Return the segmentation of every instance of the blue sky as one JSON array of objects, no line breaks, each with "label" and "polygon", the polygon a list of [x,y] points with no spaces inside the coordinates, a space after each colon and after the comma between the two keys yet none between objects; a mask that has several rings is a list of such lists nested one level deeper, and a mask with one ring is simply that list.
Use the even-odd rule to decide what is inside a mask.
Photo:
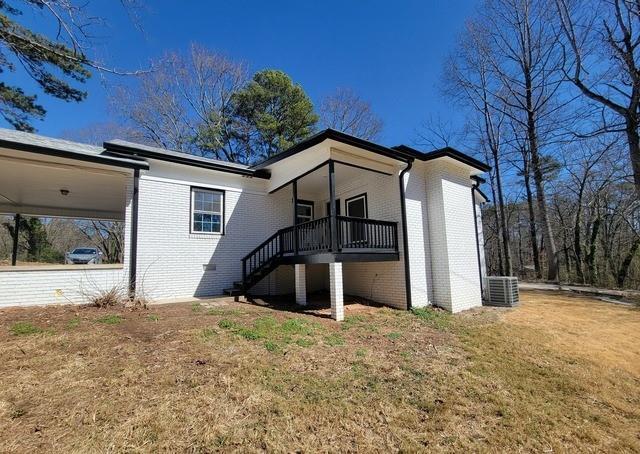
[{"label": "blue sky", "polygon": [[[112,66],[128,69],[144,67],[151,58],[156,58],[166,51],[186,49],[192,41],[247,63],[252,71],[268,68],[282,69],[302,85],[315,104],[338,87],[349,87],[371,103],[374,110],[384,121],[382,144],[412,143],[422,122],[430,116],[439,116],[446,121],[461,122],[460,115],[440,93],[438,87],[443,64],[466,20],[473,12],[478,0],[336,1],[182,1],[146,1],[146,10],[141,13],[142,32],[136,28],[115,0],[94,0],[90,5],[91,11],[107,18],[109,26],[101,30],[95,53]],[[63,131],[109,120],[105,87],[97,74],[85,87],[89,92],[88,99],[80,104],[60,102],[39,93],[39,101],[49,110],[46,119],[34,125],[44,135],[59,136]],[[10,82],[17,82],[28,90],[33,87],[24,75],[10,77]],[[26,16],[28,23],[41,25],[43,21]],[[122,82],[116,77],[108,76],[108,82]]]}]

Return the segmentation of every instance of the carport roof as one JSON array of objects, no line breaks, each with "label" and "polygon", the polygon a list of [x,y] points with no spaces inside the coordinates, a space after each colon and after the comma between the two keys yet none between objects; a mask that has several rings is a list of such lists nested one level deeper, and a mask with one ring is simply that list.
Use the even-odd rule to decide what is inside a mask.
[{"label": "carport roof", "polygon": [[144,161],[111,155],[105,149],[101,147],[59,139],[42,136],[30,133],[0,128],[0,148],[10,149],[45,155],[78,160],[106,165],[129,168],[149,169],[148,163]]}]

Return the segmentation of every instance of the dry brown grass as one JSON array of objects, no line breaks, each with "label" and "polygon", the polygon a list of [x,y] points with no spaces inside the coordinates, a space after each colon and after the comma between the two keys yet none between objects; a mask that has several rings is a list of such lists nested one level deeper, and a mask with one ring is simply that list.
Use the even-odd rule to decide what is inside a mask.
[{"label": "dry brown grass", "polygon": [[[69,307],[0,310],[0,451],[115,452],[247,450],[252,451],[460,451],[635,451],[640,450],[640,374],[637,367],[639,311],[579,298],[563,298],[541,293],[524,295],[522,307],[512,311],[485,309],[453,317],[427,310],[419,316],[387,308],[353,313],[342,326],[321,318],[235,303],[211,309],[198,305],[182,304],[152,307],[147,311]],[[20,321],[19,330],[10,330]]]}]

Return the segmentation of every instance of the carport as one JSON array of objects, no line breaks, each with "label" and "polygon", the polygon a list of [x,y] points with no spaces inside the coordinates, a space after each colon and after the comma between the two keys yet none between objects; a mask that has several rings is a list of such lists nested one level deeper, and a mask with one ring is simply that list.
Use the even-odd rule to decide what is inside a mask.
[{"label": "carport", "polygon": [[[63,281],[68,280],[64,273],[90,272],[95,274],[103,269],[110,277],[105,282],[125,278],[126,269],[135,270],[135,256],[137,219],[137,183],[140,170],[148,168],[148,164],[141,160],[120,157],[107,153],[103,148],[2,129],[0,133],[0,214],[13,216],[15,228],[19,227],[20,216],[55,217],[118,221],[125,222],[125,263],[118,266],[110,265],[54,265],[37,267],[15,267],[17,251],[17,235],[14,235],[12,267],[0,267],[0,290],[10,294],[16,292],[3,288],[13,282],[39,282],[35,273],[49,273],[43,281],[50,281],[51,272],[56,271],[54,280]],[[63,293],[62,284],[51,282],[53,290],[45,290],[49,295]],[[15,279],[17,273],[28,273],[28,279]],[[130,284],[135,286],[135,271],[129,275]],[[132,259],[134,267],[130,267]]]}]

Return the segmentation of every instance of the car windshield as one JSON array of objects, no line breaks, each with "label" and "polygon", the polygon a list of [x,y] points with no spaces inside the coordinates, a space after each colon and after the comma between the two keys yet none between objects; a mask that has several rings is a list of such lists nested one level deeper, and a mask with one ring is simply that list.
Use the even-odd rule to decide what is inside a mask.
[{"label": "car windshield", "polygon": [[87,248],[77,248],[71,253],[76,254],[95,254],[96,252],[96,250],[95,249]]}]

